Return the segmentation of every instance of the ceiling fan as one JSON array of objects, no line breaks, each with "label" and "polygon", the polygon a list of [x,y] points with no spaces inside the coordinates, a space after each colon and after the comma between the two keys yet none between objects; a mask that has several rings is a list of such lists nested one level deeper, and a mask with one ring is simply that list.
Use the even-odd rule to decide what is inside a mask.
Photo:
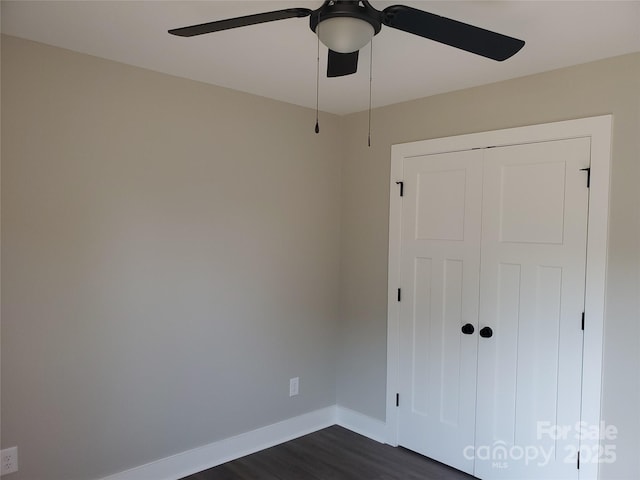
[{"label": "ceiling fan", "polygon": [[374,36],[379,33],[383,25],[410,33],[498,61],[502,61],[514,55],[524,46],[525,42],[521,40],[404,5],[390,6],[382,10],[375,9],[368,1],[327,0],[316,10],[305,8],[291,8],[226,19],[169,30],[169,34],[188,37],[262,23],[298,17],[310,17],[310,28],[328,49],[327,77],[336,77],[353,74],[357,71],[359,50],[368,44]]}]

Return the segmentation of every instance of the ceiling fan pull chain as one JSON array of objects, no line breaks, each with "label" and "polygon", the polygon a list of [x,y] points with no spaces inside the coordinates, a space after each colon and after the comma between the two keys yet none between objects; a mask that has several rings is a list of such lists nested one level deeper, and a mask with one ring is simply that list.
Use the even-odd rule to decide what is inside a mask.
[{"label": "ceiling fan pull chain", "polygon": [[[319,71],[320,49],[320,43],[319,36],[317,36],[317,61],[316,84],[316,116],[315,133],[318,134],[320,130],[319,125]],[[318,29],[320,28],[318,25]]]},{"label": "ceiling fan pull chain", "polygon": [[368,124],[368,146],[371,147],[371,122],[372,100],[372,71],[373,49],[373,38],[370,43],[370,63],[369,94],[369,101]]}]

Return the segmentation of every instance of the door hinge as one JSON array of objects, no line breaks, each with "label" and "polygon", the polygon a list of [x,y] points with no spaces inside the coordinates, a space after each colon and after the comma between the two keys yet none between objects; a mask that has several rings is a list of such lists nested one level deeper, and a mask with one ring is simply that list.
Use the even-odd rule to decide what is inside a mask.
[{"label": "door hinge", "polygon": [[400,187],[400,197],[403,197],[404,189],[404,182],[402,181],[397,181],[396,184],[398,184]]},{"label": "door hinge", "polygon": [[586,171],[587,173],[587,188],[590,188],[590,184],[591,168],[589,167],[585,168],[579,170],[581,171]]},{"label": "door hinge", "polygon": [[397,301],[400,302],[401,300],[401,288],[398,288],[397,291]]},{"label": "door hinge", "polygon": [[396,407],[399,407],[399,393],[396,393]]},{"label": "door hinge", "polygon": [[581,330],[584,330],[585,326],[585,312],[582,312],[581,323]]},{"label": "door hinge", "polygon": [[580,451],[578,451],[577,454],[577,469],[580,469]]}]

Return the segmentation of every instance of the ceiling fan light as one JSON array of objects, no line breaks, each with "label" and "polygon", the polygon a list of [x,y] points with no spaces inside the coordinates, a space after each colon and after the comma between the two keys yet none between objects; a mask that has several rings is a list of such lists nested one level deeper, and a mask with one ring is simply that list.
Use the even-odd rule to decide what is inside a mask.
[{"label": "ceiling fan light", "polygon": [[340,53],[351,53],[359,50],[368,44],[374,36],[375,32],[374,28],[368,21],[352,17],[343,16],[339,17],[332,17],[321,21],[316,28],[316,33],[323,44],[333,51]]}]

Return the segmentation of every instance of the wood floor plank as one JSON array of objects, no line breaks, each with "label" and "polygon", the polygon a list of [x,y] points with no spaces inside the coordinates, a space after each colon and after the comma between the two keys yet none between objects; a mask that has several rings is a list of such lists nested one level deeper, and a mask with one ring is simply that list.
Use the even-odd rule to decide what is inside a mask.
[{"label": "wood floor plank", "polygon": [[333,426],[322,430],[184,478],[183,480],[446,480],[475,480],[474,477],[405,449],[382,444],[338,426]]}]

